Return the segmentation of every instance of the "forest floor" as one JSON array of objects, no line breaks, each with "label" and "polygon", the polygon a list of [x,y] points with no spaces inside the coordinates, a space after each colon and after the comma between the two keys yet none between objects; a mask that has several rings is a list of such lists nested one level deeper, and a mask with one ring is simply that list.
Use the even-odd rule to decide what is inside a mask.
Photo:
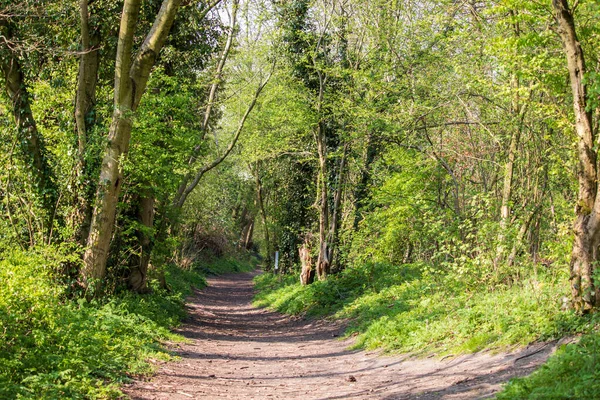
[{"label": "forest floor", "polygon": [[209,286],[188,300],[189,317],[177,331],[190,340],[186,343],[173,345],[171,349],[181,359],[159,365],[156,375],[146,380],[141,379],[123,387],[124,392],[134,399],[336,399],[469,399],[491,397],[511,378],[528,374],[545,361],[557,346],[558,342],[540,343],[508,353],[493,354],[484,352],[439,360],[434,357],[419,359],[409,355],[383,355],[376,351],[347,350],[352,343],[352,338],[340,340],[345,326],[336,322],[289,317],[281,314],[252,306],[253,286],[252,279],[258,272],[226,275],[208,279]]}]

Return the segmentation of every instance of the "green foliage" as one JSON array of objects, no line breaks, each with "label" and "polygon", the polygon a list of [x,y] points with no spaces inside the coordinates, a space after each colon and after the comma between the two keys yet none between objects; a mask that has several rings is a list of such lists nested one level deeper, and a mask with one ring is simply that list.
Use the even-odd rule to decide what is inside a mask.
[{"label": "green foliage", "polygon": [[[348,248],[348,262],[356,264],[374,261],[396,265],[418,262],[428,265],[423,270],[424,274],[438,276],[448,284],[475,290],[499,285],[508,285],[531,273],[532,263],[525,250],[524,239],[519,231],[530,217],[544,228],[539,239],[541,246],[537,250],[548,262],[563,265],[567,265],[572,238],[568,228],[573,218],[566,199],[559,197],[553,200],[552,208],[556,211],[552,221],[531,206],[524,206],[520,211],[522,219],[514,218],[510,225],[503,229],[500,222],[495,218],[500,207],[499,201],[493,194],[472,191],[468,201],[461,198],[460,192],[471,190],[468,186],[462,186],[437,162],[414,150],[390,148],[375,165],[376,180],[370,191],[368,211],[358,225],[358,229],[347,234]],[[499,249],[506,253],[514,252],[516,262],[511,265],[496,259]],[[547,271],[555,275],[551,279],[566,279],[565,272],[558,267]]]},{"label": "green foliage", "polygon": [[125,169],[128,179],[131,183],[127,190],[134,192],[150,191],[159,201],[165,201],[170,198],[188,169],[188,156],[198,141],[199,124],[197,111],[200,107],[199,100],[203,95],[200,85],[183,78],[169,76],[161,69],[157,69],[153,74],[148,86],[148,92],[140,106],[132,133],[130,154],[125,164]]},{"label": "green foliage", "polygon": [[190,286],[202,287],[205,281],[196,273],[183,271],[174,267],[168,269],[166,276],[172,291],[166,292],[155,289],[153,294],[142,296],[126,294],[91,303],[71,300],[66,287],[56,283],[67,266],[77,262],[77,255],[69,255],[68,249],[49,247],[28,252],[16,251],[5,253],[0,265],[0,336],[0,398],[58,399],[71,398],[115,398],[119,396],[118,384],[128,379],[128,375],[147,373],[152,371],[147,359],[168,359],[169,355],[159,343],[168,340],[180,340],[168,330],[178,323],[184,313],[184,299],[190,292]]},{"label": "green foliage", "polygon": [[457,234],[457,222],[451,210],[440,207],[432,201],[435,194],[436,186],[444,176],[435,163],[423,158],[418,152],[401,150],[389,152],[378,176],[381,181],[372,191],[370,207],[374,208],[361,223],[359,231],[355,233],[354,240],[355,244],[352,248],[350,257],[361,261],[372,256],[377,260],[389,263],[401,263],[408,246],[413,246],[417,255],[431,254],[436,246],[436,241],[451,241]]},{"label": "green foliage", "polygon": [[500,399],[594,399],[600,397],[600,371],[597,366],[600,361],[600,334],[596,332],[582,337],[578,343],[566,345],[560,349],[539,369],[529,376],[512,380],[496,398]]},{"label": "green foliage", "polygon": [[210,261],[204,262],[198,262],[194,265],[194,269],[208,275],[217,275],[240,272],[250,272],[257,268],[258,261],[251,257],[233,257],[227,256],[225,257],[215,258]]},{"label": "green foliage", "polygon": [[578,316],[560,311],[560,300],[567,290],[564,278],[548,272],[523,277],[519,283],[511,286],[481,287],[475,290],[457,281],[455,275],[429,274],[430,267],[425,264],[394,266],[387,264],[365,264],[345,269],[340,275],[302,287],[296,277],[280,277],[266,273],[256,278],[257,294],[255,300],[256,306],[266,306],[287,313],[314,316],[331,316],[351,320],[347,334],[358,333],[356,347],[382,348],[392,351],[423,353],[454,354],[526,344],[539,339],[555,338],[577,329]]}]

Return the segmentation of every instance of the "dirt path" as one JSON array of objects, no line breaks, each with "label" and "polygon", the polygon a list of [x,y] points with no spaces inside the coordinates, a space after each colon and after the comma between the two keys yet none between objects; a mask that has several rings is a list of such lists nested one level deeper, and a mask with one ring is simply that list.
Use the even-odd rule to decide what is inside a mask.
[{"label": "dirt path", "polygon": [[137,381],[125,388],[125,392],[135,399],[368,399],[469,399],[490,397],[502,384],[512,377],[527,374],[544,361],[553,350],[556,344],[541,344],[509,354],[493,355],[480,353],[443,361],[432,359],[416,360],[406,356],[379,356],[376,352],[350,351],[346,349],[352,341],[335,339],[342,333],[342,327],[328,322],[293,319],[274,312],[253,308],[251,302],[253,292],[251,279],[256,274],[236,274],[209,279],[209,287],[200,292],[189,304],[191,317],[178,331],[192,341],[179,347],[174,352],[181,356],[181,361],[164,364],[150,381]]}]

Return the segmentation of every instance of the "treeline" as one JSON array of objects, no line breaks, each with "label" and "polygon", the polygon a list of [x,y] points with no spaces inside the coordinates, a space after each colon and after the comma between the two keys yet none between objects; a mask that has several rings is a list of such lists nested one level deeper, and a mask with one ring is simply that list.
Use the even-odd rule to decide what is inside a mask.
[{"label": "treeline", "polygon": [[253,177],[256,195],[253,208],[267,265],[272,265],[274,251],[280,251],[280,269],[290,272],[302,264],[301,281],[308,283],[354,265],[375,262],[394,264],[422,263],[422,270],[437,274],[450,274],[476,288],[511,285],[533,271],[562,270],[570,276],[573,308],[585,313],[597,304],[594,268],[598,248],[596,219],[597,159],[595,146],[598,118],[598,6],[594,1],[513,2],[507,1],[475,2],[433,1],[403,2],[314,1],[298,0],[272,3],[279,72],[265,94],[265,103],[253,116],[239,156]]},{"label": "treeline", "polygon": [[[226,248],[261,249],[267,270],[273,267],[276,250],[284,273],[299,267],[305,284],[366,260],[396,264],[422,262],[439,273],[453,272],[475,285],[518,281],[524,269],[570,268],[573,307],[584,312],[594,308],[598,297],[593,275],[598,245],[596,199],[597,64],[598,8],[594,2],[471,2],[437,1],[402,2],[309,1],[215,2],[150,1],[100,2],[5,2],[1,12],[3,92],[2,119],[2,248],[32,248],[41,244],[78,243],[83,264],[71,269],[72,280],[90,296],[126,283],[132,291],[146,292],[150,264],[158,276],[166,258],[207,247],[220,254]],[[184,243],[172,241],[179,233],[188,238]]]}]

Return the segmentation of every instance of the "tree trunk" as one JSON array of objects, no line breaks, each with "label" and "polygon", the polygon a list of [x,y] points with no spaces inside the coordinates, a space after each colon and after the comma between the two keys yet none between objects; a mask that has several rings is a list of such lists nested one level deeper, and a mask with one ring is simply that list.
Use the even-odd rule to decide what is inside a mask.
[{"label": "tree trunk", "polygon": [[512,194],[514,171],[514,167],[517,151],[519,145],[521,133],[520,125],[512,134],[511,136],[508,153],[508,159],[505,165],[504,172],[504,181],[502,195],[501,218],[501,226],[505,229],[510,218],[510,203],[512,199]]},{"label": "tree trunk", "polygon": [[353,230],[358,231],[359,224],[362,219],[362,212],[364,205],[364,201],[367,195],[367,189],[369,181],[371,177],[370,169],[377,153],[378,143],[375,141],[373,133],[369,133],[366,139],[367,142],[363,159],[363,165],[360,172],[360,179],[354,190],[353,197],[354,209]]},{"label": "tree trunk", "polygon": [[346,163],[346,158],[348,150],[348,143],[346,143],[343,148],[343,152],[338,171],[337,180],[337,187],[334,196],[334,201],[332,213],[331,222],[329,229],[329,240],[328,238],[329,246],[329,252],[328,257],[330,264],[330,268],[332,267],[336,268],[334,272],[339,272],[340,267],[334,267],[334,252],[338,244],[338,235],[341,216],[341,203],[344,186]]},{"label": "tree trunk", "polygon": [[516,238],[514,242],[510,253],[507,258],[506,262],[508,267],[511,267],[514,263],[519,252],[523,247],[523,242],[525,239],[526,234],[530,228],[532,222],[541,208],[541,204],[538,204],[535,209],[530,212],[526,219],[523,221]]},{"label": "tree trunk", "polygon": [[94,107],[99,65],[99,53],[98,49],[99,41],[99,33],[96,31],[90,33],[88,6],[88,0],[80,0],[81,49],[81,54],[79,67],[77,87],[75,107],[75,118],[78,143],[78,148],[81,165],[83,167],[83,159],[87,142],[87,132],[89,129],[90,114]]},{"label": "tree trunk", "polygon": [[[320,194],[319,205],[319,250],[316,268],[316,272],[319,280],[325,280],[330,271],[330,261],[329,257],[330,253],[328,241],[329,223],[328,184],[327,157],[326,138],[324,121],[320,120],[317,126],[317,131],[315,134],[315,139],[317,146],[319,167],[318,182],[319,182],[318,189]],[[322,73],[318,71],[319,83],[318,108],[318,114],[320,118],[323,118],[322,112],[326,79],[327,79]]]},{"label": "tree trunk", "polygon": [[244,241],[247,234],[248,220],[248,208],[246,204],[245,203],[240,216],[239,218],[240,232],[237,248],[242,248],[243,246]]},{"label": "tree trunk", "polygon": [[317,143],[319,159],[319,181],[320,191],[319,214],[319,251],[316,270],[319,280],[325,280],[330,271],[330,261],[329,257],[330,253],[328,240],[329,226],[329,207],[328,196],[327,173],[326,158],[325,141],[322,124],[319,124],[317,138]]},{"label": "tree trunk", "polygon": [[[152,27],[136,56],[132,59],[133,41],[141,0],[126,0],[123,7],[116,58],[115,78],[114,111],[108,138],[108,146],[102,164],[97,188],[96,201],[84,256],[84,266],[81,273],[84,287],[94,294],[105,275],[110,241],[113,231],[116,209],[122,181],[121,158],[127,155],[132,125],[132,115],[137,108],[143,94],[152,68],[169,32],[181,0],[164,0]],[[94,281],[99,281],[97,286]]]},{"label": "tree trunk", "polygon": [[253,244],[254,223],[254,218],[250,224],[248,229],[247,232],[244,243],[244,248],[245,250],[249,250],[252,248]]},{"label": "tree trunk", "polygon": [[144,293],[148,291],[147,280],[148,268],[151,252],[151,238],[150,231],[152,230],[154,221],[154,210],[155,198],[151,195],[145,195],[140,198],[138,212],[138,220],[145,229],[138,230],[138,237],[140,248],[140,253],[139,257],[134,257],[135,262],[132,266],[128,280],[131,290],[140,293]]},{"label": "tree trunk", "polygon": [[253,233],[255,217],[245,204],[240,219],[240,224],[241,230],[239,239],[238,244],[238,248],[241,249],[248,250],[251,246],[252,237]]},{"label": "tree trunk", "polygon": [[93,113],[96,101],[96,90],[100,62],[99,51],[100,37],[98,29],[90,32],[88,5],[88,0],[80,0],[81,53],[80,59],[74,115],[78,147],[79,164],[77,173],[81,177],[80,186],[81,197],[79,201],[81,223],[77,235],[81,243],[85,244],[88,236],[92,217],[92,203],[95,185],[88,181],[89,173],[86,168],[85,155],[88,139],[88,134],[94,123]]},{"label": "tree trunk", "polygon": [[[511,118],[517,120],[518,124],[516,128],[512,130],[508,151],[507,160],[504,169],[504,180],[503,184],[502,197],[500,221],[500,232],[497,240],[498,244],[496,257],[493,263],[497,266],[504,261],[507,249],[505,245],[506,238],[505,235],[510,219],[514,172],[515,163],[522,132],[523,120],[526,112],[521,108],[520,87],[520,78],[514,73],[511,79],[511,89],[513,92],[511,110]],[[520,27],[518,22],[514,22],[513,27],[515,36],[520,38]],[[507,261],[510,267],[514,258],[512,252]],[[512,10],[510,12],[511,16],[516,17],[516,12]],[[515,243],[513,249],[519,244]]]},{"label": "tree trunk", "polygon": [[578,200],[575,210],[576,214],[574,229],[575,238],[573,246],[571,262],[571,281],[572,305],[579,312],[588,312],[598,304],[598,296],[593,277],[595,264],[598,260],[598,247],[600,239],[600,200],[597,195],[597,155],[594,149],[594,136],[592,114],[587,109],[586,87],[583,80],[586,69],[583,51],[577,37],[573,15],[567,0],[552,0],[554,14],[559,26],[559,33],[566,56],[573,98],[576,131],[578,138],[578,150],[579,164],[578,179],[579,183]]},{"label": "tree trunk", "polygon": [[315,271],[312,265],[312,258],[310,253],[309,244],[309,240],[307,236],[302,246],[299,249],[299,255],[301,262],[302,269],[301,270],[300,280],[302,285],[306,285],[310,284],[314,282],[315,275]]},{"label": "tree trunk", "polygon": [[501,214],[500,223],[500,232],[498,236],[498,246],[496,256],[494,263],[496,266],[502,262],[503,262],[506,252],[506,248],[505,244],[506,239],[505,235],[510,219],[511,210],[510,205],[512,198],[513,182],[515,161],[521,134],[521,125],[512,133],[508,151],[508,159],[504,168],[504,178],[502,194]]}]

